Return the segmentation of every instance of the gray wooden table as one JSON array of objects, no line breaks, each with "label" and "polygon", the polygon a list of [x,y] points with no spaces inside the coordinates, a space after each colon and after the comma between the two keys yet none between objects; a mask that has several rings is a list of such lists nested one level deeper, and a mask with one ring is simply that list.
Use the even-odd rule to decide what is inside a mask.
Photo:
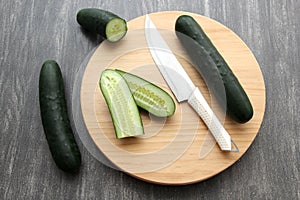
[{"label": "gray wooden table", "polygon": [[[0,104],[1,108],[0,133],[0,199],[195,199],[300,199],[299,133],[300,123],[298,116],[300,109],[300,68],[300,1],[294,0],[282,1],[268,0],[264,1],[232,0],[173,1],[169,0],[152,1],[142,0],[106,0],[82,1],[78,0],[54,1],[14,0],[8,1],[0,0]],[[147,183],[105,166],[92,157],[76,136],[82,154],[83,164],[80,173],[74,176],[65,174],[56,167],[50,155],[41,123],[38,98],[38,78],[41,65],[47,59],[55,59],[60,63],[65,81],[67,101],[71,102],[74,79],[81,63],[86,56],[100,41],[99,37],[83,32],[76,22],[75,17],[78,10],[85,7],[97,7],[113,11],[128,20],[152,12],[171,10],[183,10],[205,15],[222,23],[239,35],[251,49],[259,62],[265,79],[267,100],[265,117],[258,135],[253,144],[242,158],[230,168],[218,175],[204,182],[180,187],[162,186]]]}]

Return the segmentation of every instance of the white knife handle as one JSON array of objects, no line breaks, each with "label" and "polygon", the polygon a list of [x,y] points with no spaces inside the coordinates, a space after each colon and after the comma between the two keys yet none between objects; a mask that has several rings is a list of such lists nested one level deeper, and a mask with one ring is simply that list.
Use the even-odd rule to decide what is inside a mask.
[{"label": "white knife handle", "polygon": [[200,92],[198,88],[196,88],[191,96],[188,100],[188,102],[202,119],[209,129],[220,147],[222,151],[231,151],[231,138],[227,131],[224,128],[212,110],[203,96]]}]

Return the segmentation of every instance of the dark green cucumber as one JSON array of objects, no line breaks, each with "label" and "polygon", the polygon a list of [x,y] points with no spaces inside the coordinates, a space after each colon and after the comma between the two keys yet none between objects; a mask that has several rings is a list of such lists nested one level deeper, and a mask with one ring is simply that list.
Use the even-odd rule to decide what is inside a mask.
[{"label": "dark green cucumber", "polygon": [[[218,101],[223,105],[226,97],[226,112],[235,122],[244,123],[250,120],[253,115],[253,109],[250,100],[236,77],[224,59],[197,22],[190,16],[186,15],[181,15],[176,21],[175,28],[177,37],[178,37],[196,67],[206,82]],[[225,95],[219,94],[220,88],[219,84],[214,84],[213,81],[221,79],[225,90]],[[216,64],[211,64],[212,61]]]},{"label": "dark green cucumber", "polygon": [[120,70],[116,70],[117,72],[121,74],[126,81],[129,87],[138,106],[144,109],[150,113],[156,116],[161,117],[167,117],[173,115],[175,111],[176,107],[174,102],[171,96],[165,91],[156,85],[142,78],[137,76]]},{"label": "dark green cucumber", "polygon": [[73,172],[77,171],[80,167],[81,163],[81,155],[73,135],[70,124],[67,112],[67,107],[65,99],[64,89],[64,85],[62,76],[59,65],[54,61],[49,60],[49,61],[44,62],[40,72],[39,83],[39,95],[40,107],[42,122],[47,141],[53,158],[57,166],[61,169],[68,172]]},{"label": "dark green cucumber", "polygon": [[110,112],[115,130],[116,136],[118,138],[122,138],[143,135],[144,133],[143,125],[141,119],[140,114],[135,101],[125,79],[117,72],[114,70],[107,69],[102,72],[99,83],[101,91],[104,97]]},{"label": "dark green cucumber", "polygon": [[120,40],[121,39],[126,35],[127,29],[127,25],[126,21],[115,14],[113,13],[108,11],[95,8],[87,8],[80,10],[77,14],[77,21],[82,27],[91,32],[99,34],[106,39],[111,42],[115,42]]}]

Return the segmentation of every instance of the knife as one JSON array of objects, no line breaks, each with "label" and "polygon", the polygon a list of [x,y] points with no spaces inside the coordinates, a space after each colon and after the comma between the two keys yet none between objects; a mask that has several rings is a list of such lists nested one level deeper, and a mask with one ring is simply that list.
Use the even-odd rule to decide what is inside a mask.
[{"label": "knife", "polygon": [[237,147],[233,141],[228,133],[222,125],[199,90],[194,84],[186,72],[170,49],[158,31],[148,15],[146,15],[145,24],[145,33],[147,44],[153,59],[160,72],[170,88],[179,103],[185,101],[191,106],[202,119],[214,137],[219,146],[222,151],[237,151],[232,149],[231,141],[237,149]]}]

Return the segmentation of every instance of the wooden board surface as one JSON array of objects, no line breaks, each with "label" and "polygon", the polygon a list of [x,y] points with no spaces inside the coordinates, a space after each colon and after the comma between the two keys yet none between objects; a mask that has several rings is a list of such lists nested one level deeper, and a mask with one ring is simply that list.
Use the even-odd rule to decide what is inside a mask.
[{"label": "wooden board surface", "polygon": [[170,90],[164,81],[154,63],[148,50],[144,35],[144,16],[132,20],[128,23],[129,31],[125,38],[115,44],[104,42],[100,45],[91,58],[86,67],[82,82],[81,95],[81,104],[83,116],[86,126],[92,138],[101,151],[117,166],[122,170],[140,179],[161,184],[187,184],[201,181],[218,174],[238,160],[246,151],[254,140],[262,121],[265,108],[265,90],[263,78],[258,64],[248,47],[229,29],[212,19],[191,13],[177,12],[162,12],[149,15],[157,28],[162,29],[161,33],[195,84],[199,88],[213,108],[218,108],[200,76],[190,63],[187,55],[177,39],[174,30],[175,21],[180,14],[190,14],[198,21],[221,53],[243,86],[251,101],[254,109],[254,116],[247,124],[238,124],[226,117],[224,126],[240,149],[240,153],[222,152],[216,144],[206,157],[199,159],[199,152],[204,141],[210,139],[206,126],[190,107],[186,103],[176,104],[177,108],[174,116],[166,119],[159,119],[149,115],[145,112],[141,112],[143,123],[145,127],[145,138],[133,138],[118,140],[116,139],[110,115],[98,85],[98,81],[101,73],[105,68],[118,68],[138,75],[161,86],[171,94]]}]

